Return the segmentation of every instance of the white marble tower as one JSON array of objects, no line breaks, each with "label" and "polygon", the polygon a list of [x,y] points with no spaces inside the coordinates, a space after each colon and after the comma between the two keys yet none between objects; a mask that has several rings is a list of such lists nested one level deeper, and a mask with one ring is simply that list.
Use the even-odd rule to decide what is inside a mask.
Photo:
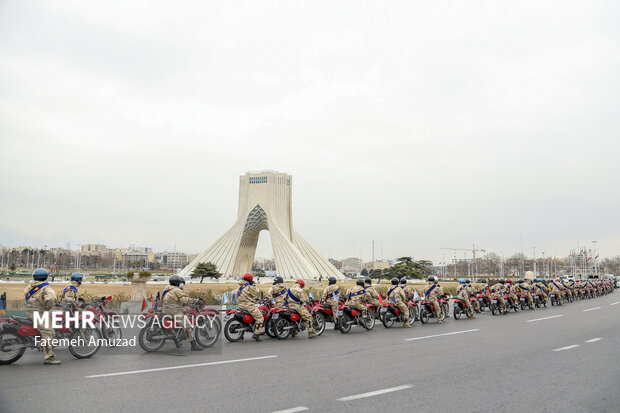
[{"label": "white marble tower", "polygon": [[330,276],[343,279],[343,275],[294,230],[292,220],[292,204],[291,200],[292,176],[274,171],[265,171],[261,172],[249,172],[240,177],[239,194],[238,220],[229,230],[180,272],[180,276],[189,276],[199,262],[213,262],[226,280],[237,278],[251,270],[260,231],[267,229],[270,233],[277,274],[286,280],[303,279],[318,279],[321,275],[324,279]]}]

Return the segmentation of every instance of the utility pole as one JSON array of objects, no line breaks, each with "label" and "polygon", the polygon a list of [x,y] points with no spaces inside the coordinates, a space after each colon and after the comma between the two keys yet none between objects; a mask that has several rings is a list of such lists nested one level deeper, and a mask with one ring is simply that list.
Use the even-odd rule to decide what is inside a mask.
[{"label": "utility pole", "polygon": [[597,263],[598,255],[596,247],[596,245],[598,241],[592,241],[593,246],[594,264],[594,270],[595,276],[598,276],[598,270]]},{"label": "utility pole", "polygon": [[534,276],[536,279],[536,270],[537,272],[536,265],[536,247],[534,246],[532,247],[533,251],[533,270]]}]

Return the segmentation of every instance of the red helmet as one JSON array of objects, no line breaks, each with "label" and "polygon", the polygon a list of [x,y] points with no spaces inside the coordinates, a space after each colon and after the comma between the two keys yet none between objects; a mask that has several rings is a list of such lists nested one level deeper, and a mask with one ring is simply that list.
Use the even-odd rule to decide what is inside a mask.
[{"label": "red helmet", "polygon": [[300,279],[299,278],[296,282],[296,284],[299,284],[301,288],[304,288],[305,287],[305,283],[304,280]]},{"label": "red helmet", "polygon": [[507,279],[506,282],[508,283],[512,283],[512,280],[511,279]]},{"label": "red helmet", "polygon": [[244,274],[243,279],[251,283],[253,282],[253,278],[252,274],[248,272]]}]

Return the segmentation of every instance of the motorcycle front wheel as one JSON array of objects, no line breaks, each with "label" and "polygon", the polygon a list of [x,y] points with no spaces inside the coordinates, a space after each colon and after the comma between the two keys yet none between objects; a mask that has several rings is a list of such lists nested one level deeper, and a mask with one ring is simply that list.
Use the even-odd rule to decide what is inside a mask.
[{"label": "motorcycle front wheel", "polygon": [[456,320],[460,319],[462,313],[459,307],[454,307],[453,312],[454,319]]},{"label": "motorcycle front wheel", "polygon": [[70,337],[70,341],[69,350],[73,356],[79,359],[91,358],[93,355],[97,353],[101,346],[102,333],[99,329],[93,328],[83,328],[85,329],[75,330]]},{"label": "motorcycle front wheel", "polygon": [[374,328],[375,322],[375,317],[374,312],[373,312],[369,310],[368,309],[366,319],[362,319],[362,317],[359,318],[363,320],[363,327],[367,330],[371,330]]},{"label": "motorcycle front wheel", "polygon": [[206,348],[213,346],[218,339],[221,332],[221,325],[218,318],[210,318],[202,321],[205,324],[200,326],[198,325],[195,327],[194,334],[196,341],[201,347]]}]

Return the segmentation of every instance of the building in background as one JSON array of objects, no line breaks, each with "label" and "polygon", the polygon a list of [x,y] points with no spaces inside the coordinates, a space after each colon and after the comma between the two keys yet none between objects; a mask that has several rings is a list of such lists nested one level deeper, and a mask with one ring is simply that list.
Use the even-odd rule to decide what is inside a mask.
[{"label": "building in background", "polygon": [[352,269],[358,271],[362,269],[363,264],[363,260],[359,258],[355,258],[351,257],[352,258],[347,258],[342,260],[342,268]]},{"label": "building in background", "polygon": [[102,256],[106,251],[106,246],[103,244],[86,244],[81,246],[81,253],[84,254],[93,255],[97,255]]},{"label": "building in background", "polygon": [[176,269],[185,267],[187,264],[187,255],[182,252],[163,252],[159,253],[154,253],[154,263],[158,264],[164,268],[169,268]]}]

